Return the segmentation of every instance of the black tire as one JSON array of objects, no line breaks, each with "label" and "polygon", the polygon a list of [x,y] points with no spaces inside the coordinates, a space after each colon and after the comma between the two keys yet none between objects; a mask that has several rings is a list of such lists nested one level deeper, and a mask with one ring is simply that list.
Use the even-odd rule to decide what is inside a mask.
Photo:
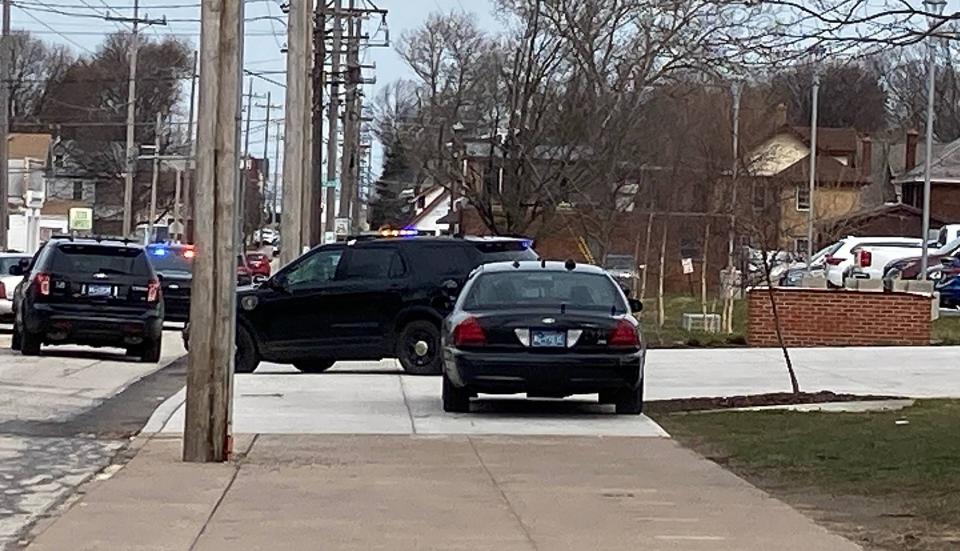
[{"label": "black tire", "polygon": [[316,374],[322,373],[328,370],[335,364],[335,360],[323,359],[313,359],[311,360],[302,360],[293,363],[294,367],[303,373]]},{"label": "black tire", "polygon": [[22,337],[18,326],[15,322],[14,326],[11,341],[11,350],[17,351],[21,350],[21,343]]},{"label": "black tire", "polygon": [[238,326],[236,334],[235,373],[253,373],[261,362],[253,338],[247,329]]},{"label": "black tire", "polygon": [[616,413],[622,415],[640,415],[643,411],[643,386],[642,382],[637,389],[629,389],[621,391],[615,404]]},{"label": "black tire", "polygon": [[154,339],[147,339],[141,346],[140,361],[144,363],[156,363],[160,361],[162,344],[162,335]]},{"label": "black tire", "polygon": [[40,335],[38,334],[31,333],[25,329],[21,329],[20,334],[20,350],[23,356],[36,356],[40,354],[42,341]]},{"label": "black tire", "polygon": [[598,402],[603,405],[610,404],[616,404],[618,396],[616,392],[612,391],[601,391],[599,394],[599,398]]},{"label": "black tire", "polygon": [[469,390],[457,388],[449,379],[446,374],[443,375],[442,396],[442,403],[444,412],[457,413],[469,413],[470,409],[470,394]]},{"label": "black tire", "polygon": [[[440,331],[438,326],[433,322],[418,320],[409,323],[401,329],[396,346],[396,355],[406,373],[416,375],[436,375],[442,372],[442,360],[440,348]],[[417,343],[422,341],[427,344],[427,351],[424,355],[417,352]]]}]

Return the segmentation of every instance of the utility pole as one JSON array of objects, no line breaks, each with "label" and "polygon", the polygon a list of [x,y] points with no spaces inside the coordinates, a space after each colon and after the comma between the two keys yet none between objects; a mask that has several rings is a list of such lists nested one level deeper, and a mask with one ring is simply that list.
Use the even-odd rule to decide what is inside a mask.
[{"label": "utility pole", "polygon": [[[271,109],[275,107],[279,108],[283,106],[275,106],[271,104],[271,94],[268,90],[266,97],[266,104],[256,104],[256,107],[266,109],[264,132],[264,139],[263,158],[265,164],[268,157],[271,119]],[[269,195],[269,187],[270,179],[269,170],[262,170],[263,180],[264,183],[261,195],[261,202],[260,212],[262,213],[266,206],[265,204]],[[275,225],[275,216],[270,222]],[[276,187],[276,180],[274,180],[274,194]],[[271,211],[274,211],[273,206],[271,203]],[[279,160],[279,151],[276,158]]]},{"label": "utility pole", "polygon": [[9,210],[9,146],[10,124],[9,118],[10,96],[10,78],[13,61],[10,33],[11,0],[3,0],[3,8],[2,34],[0,38],[0,82],[0,250],[7,250],[8,246]]},{"label": "utility pole", "polygon": [[154,229],[156,218],[157,191],[160,163],[160,130],[162,122],[162,113],[158,112],[156,118],[152,174],[150,202],[150,212],[147,231],[147,241],[152,242],[154,238]]},{"label": "utility pole", "polygon": [[811,96],[812,105],[811,118],[810,158],[809,169],[808,193],[807,232],[807,248],[805,252],[806,270],[808,274],[812,272],[811,262],[814,249],[815,200],[816,175],[818,150],[818,129],[819,93],[821,82],[819,68],[816,64],[813,71],[813,78]]},{"label": "utility pole", "polygon": [[323,100],[325,83],[326,29],[326,0],[319,0],[316,4],[314,20],[315,20],[313,36],[314,58],[312,78],[312,153],[310,177],[310,186],[312,191],[311,202],[311,231],[309,237],[311,247],[323,243],[324,227],[324,193],[327,188],[323,182],[323,169],[322,165],[323,151]]},{"label": "utility pole", "polygon": [[271,213],[271,225],[276,229],[277,219],[277,214],[280,207],[278,200],[280,196],[279,191],[281,184],[280,174],[281,158],[281,144],[284,139],[282,135],[282,127],[283,121],[277,121],[276,135],[275,140],[275,156],[273,186],[273,191]]},{"label": "utility pole", "polygon": [[230,426],[233,363],[235,351],[236,275],[237,234],[238,132],[238,115],[242,83],[243,21],[243,2],[232,0],[204,0],[201,5],[201,59],[197,153],[198,178],[196,184],[196,242],[198,254],[194,264],[193,281],[195,288],[204,290],[205,300],[191,300],[190,350],[187,380],[183,459],[190,462],[219,462],[227,460],[231,451]]},{"label": "utility pole", "polygon": [[362,34],[362,18],[357,17],[355,23],[353,48],[349,51],[352,56],[348,70],[348,81],[356,87],[353,97],[352,115],[353,120],[350,126],[351,138],[350,163],[351,207],[350,216],[352,233],[359,233],[362,227],[360,216],[362,191],[360,179],[360,165],[363,154],[362,146],[363,96],[358,87],[362,82],[362,69],[360,65],[359,50],[359,44]]},{"label": "utility pole", "polygon": [[249,153],[250,132],[253,104],[253,77],[248,78],[248,90],[245,96],[245,104],[246,116],[242,157],[242,169],[239,181],[240,185],[238,201],[239,203],[239,218],[238,231],[245,247],[246,243],[246,201],[247,189],[250,184],[250,169],[252,165]]},{"label": "utility pole", "polygon": [[310,0],[304,14],[306,18],[304,41],[304,60],[306,72],[303,79],[305,89],[304,94],[303,126],[304,134],[302,146],[303,150],[302,185],[300,202],[301,214],[300,249],[305,251],[311,248],[314,222],[314,204],[315,198],[320,192],[316,190],[313,176],[314,160],[313,131],[314,77],[315,71],[313,66],[314,36],[315,13],[312,8],[314,0]]},{"label": "utility pole", "polygon": [[[356,143],[355,139],[359,116],[356,112],[357,103],[359,62],[359,34],[353,20],[354,0],[350,0],[350,18],[347,22],[348,33],[347,44],[346,89],[345,99],[344,130],[341,164],[341,193],[338,214],[339,218],[345,218],[350,219],[356,197],[356,182],[354,178],[356,162]],[[349,231],[353,232],[355,221],[351,219]]]},{"label": "utility pole", "polygon": [[281,235],[282,243],[280,261],[283,266],[299,257],[302,240],[302,216],[301,201],[303,196],[304,176],[304,124],[308,101],[306,95],[307,59],[306,36],[311,11],[309,0],[290,0],[288,19],[288,41],[285,108],[283,203],[281,226]]},{"label": "utility pole", "polygon": [[335,221],[337,216],[338,156],[338,129],[340,104],[339,95],[339,82],[341,78],[342,26],[342,0],[334,0],[332,22],[331,72],[329,102],[327,117],[328,130],[326,179],[325,222],[325,233],[335,232]]},{"label": "utility pole", "polygon": [[133,211],[134,179],[138,154],[135,144],[136,100],[136,85],[139,44],[139,27],[141,23],[148,25],[166,25],[166,19],[139,18],[139,0],[134,0],[132,18],[104,16],[104,20],[132,23],[132,31],[129,58],[126,135],[126,166],[124,192],[123,230],[124,236],[129,236],[133,231]]},{"label": "utility pole", "polygon": [[189,113],[187,124],[188,158],[183,177],[184,217],[186,222],[181,221],[188,237],[188,242],[192,242],[192,226],[189,222],[193,219],[192,214],[192,209],[194,202],[191,184],[192,176],[192,172],[196,165],[196,145],[193,136],[195,109],[195,102],[197,79],[198,52],[195,49],[192,68]]},{"label": "utility pole", "polygon": [[[181,228],[183,225],[181,218],[182,184],[182,176],[183,172],[178,168],[175,172],[175,185],[174,210],[173,216],[175,225],[177,223],[177,228]],[[173,241],[179,243],[182,239],[182,235],[179,230],[172,235]]]}]

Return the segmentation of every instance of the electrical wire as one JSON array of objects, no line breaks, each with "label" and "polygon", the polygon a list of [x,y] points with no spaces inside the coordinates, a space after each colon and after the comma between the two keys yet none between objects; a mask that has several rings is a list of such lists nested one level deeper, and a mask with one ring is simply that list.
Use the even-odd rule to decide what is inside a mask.
[{"label": "electrical wire", "polygon": [[38,17],[18,6],[21,10],[26,15],[48,29],[55,34],[61,36],[64,40],[85,51],[94,56],[94,52],[60,32]]}]

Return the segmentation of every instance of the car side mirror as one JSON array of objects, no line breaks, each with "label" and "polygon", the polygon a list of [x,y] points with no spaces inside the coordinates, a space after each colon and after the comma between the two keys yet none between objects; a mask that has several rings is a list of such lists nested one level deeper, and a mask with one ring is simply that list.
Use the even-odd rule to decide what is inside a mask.
[{"label": "car side mirror", "polygon": [[263,285],[273,290],[286,293],[288,289],[286,276],[282,274],[277,275],[266,280],[266,281]]},{"label": "car side mirror", "polygon": [[641,301],[633,298],[629,298],[628,301],[632,313],[640,313],[643,309],[643,305]]},{"label": "car side mirror", "polygon": [[23,266],[19,264],[14,264],[16,265],[11,266],[8,271],[10,275],[17,276],[23,276],[25,272]]},{"label": "car side mirror", "polygon": [[624,294],[629,300],[630,296],[631,298],[632,290],[629,286],[621,284],[620,287]]},{"label": "car side mirror", "polygon": [[945,256],[940,259],[940,263],[945,266],[951,266],[957,263],[957,258],[952,256]]}]

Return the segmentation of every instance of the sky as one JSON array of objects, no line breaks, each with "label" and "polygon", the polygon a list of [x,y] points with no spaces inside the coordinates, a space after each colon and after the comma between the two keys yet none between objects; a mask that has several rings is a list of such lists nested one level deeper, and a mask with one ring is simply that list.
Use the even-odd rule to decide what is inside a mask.
[{"label": "sky", "polygon": [[[116,17],[132,17],[134,0],[14,0],[11,22],[13,30],[26,30],[46,41],[67,45],[80,55],[88,55],[94,52],[105,35],[130,27],[126,23],[105,21],[102,17],[106,14]],[[264,78],[253,78],[253,93],[264,96],[270,92],[270,104],[282,106],[284,102],[285,56],[280,49],[286,42],[286,17],[281,10],[282,0],[245,0],[246,18],[244,68],[259,73]],[[389,11],[387,19],[391,41],[395,44],[402,33],[419,27],[432,12],[458,10],[474,14],[482,27],[496,31],[496,22],[492,12],[492,0],[356,0],[359,6],[375,6]],[[150,25],[143,34],[155,40],[170,34],[186,40],[196,48],[199,44],[200,0],[140,0],[140,16],[155,19],[166,18],[167,25]],[[379,88],[401,78],[412,78],[412,74],[392,47],[370,48],[363,53],[365,63],[374,62],[376,71],[366,70],[365,77],[375,76],[377,83],[367,86],[366,97],[373,98]],[[250,145],[252,155],[263,156],[264,146],[265,110],[257,107],[252,114]],[[272,165],[277,166],[274,156],[276,126],[271,124],[267,153]],[[378,16],[363,23],[365,31],[374,31],[381,25]],[[383,160],[379,147],[375,147],[373,165],[376,174]],[[189,96],[189,82],[184,82],[184,98]],[[275,120],[283,110],[273,109],[271,118]],[[245,93],[250,77],[243,82]],[[265,97],[256,101],[265,104]]]}]

